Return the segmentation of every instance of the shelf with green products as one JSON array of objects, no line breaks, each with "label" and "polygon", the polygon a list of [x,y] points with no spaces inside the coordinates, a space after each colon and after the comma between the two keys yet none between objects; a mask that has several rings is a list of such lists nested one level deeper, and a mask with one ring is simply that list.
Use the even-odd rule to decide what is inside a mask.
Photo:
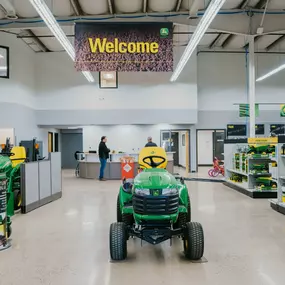
[{"label": "shelf with green products", "polygon": [[278,162],[278,173],[277,177],[278,185],[278,191],[277,198],[275,199],[270,200],[271,207],[275,210],[283,214],[285,214],[285,136],[280,136],[282,137],[278,137],[278,148],[277,152]]},{"label": "shelf with green products", "polygon": [[247,139],[236,139],[225,140],[225,184],[230,187],[253,198],[277,198],[278,180],[278,159],[277,154],[278,142],[278,138],[249,138]]}]

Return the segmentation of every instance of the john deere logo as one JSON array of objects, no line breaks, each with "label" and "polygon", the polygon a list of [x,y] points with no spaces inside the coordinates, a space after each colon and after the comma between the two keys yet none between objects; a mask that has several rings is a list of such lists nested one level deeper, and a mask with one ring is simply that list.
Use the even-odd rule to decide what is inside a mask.
[{"label": "john deere logo", "polygon": [[152,151],[151,154],[155,154],[155,151]]},{"label": "john deere logo", "polygon": [[169,34],[169,29],[167,28],[161,28],[160,31],[160,36],[163,37],[167,37]]},{"label": "john deere logo", "polygon": [[159,190],[154,190],[153,192],[153,196],[159,196],[160,192],[159,194]]}]

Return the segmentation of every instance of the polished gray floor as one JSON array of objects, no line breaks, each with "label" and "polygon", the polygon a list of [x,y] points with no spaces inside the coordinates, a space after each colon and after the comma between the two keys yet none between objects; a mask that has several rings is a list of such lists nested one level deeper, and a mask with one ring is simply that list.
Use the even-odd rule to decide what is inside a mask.
[{"label": "polished gray floor", "polygon": [[206,263],[192,263],[184,259],[182,253],[182,243],[177,239],[171,248],[168,242],[155,247],[143,243],[142,248],[139,240],[129,240],[129,260],[121,263],[111,263],[109,259],[108,236],[110,223],[115,221],[115,212],[116,196],[120,182],[111,181],[103,182],[75,179],[72,172],[64,172],[64,198],[26,215],[17,215],[13,222],[13,248],[0,253],[0,285],[101,285],[130,284],[134,285],[159,284],[228,285],[285,285],[285,217],[271,210],[267,200],[253,200],[218,183],[188,182],[192,202],[193,220],[201,222],[204,228],[206,241],[205,253]]}]

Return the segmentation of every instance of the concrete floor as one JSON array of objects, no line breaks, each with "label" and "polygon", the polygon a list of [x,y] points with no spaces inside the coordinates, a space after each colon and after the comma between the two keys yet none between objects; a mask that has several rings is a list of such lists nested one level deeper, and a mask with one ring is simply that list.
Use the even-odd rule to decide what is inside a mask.
[{"label": "concrete floor", "polygon": [[204,228],[206,241],[205,246],[205,257],[208,263],[192,263],[184,259],[182,253],[182,243],[177,239],[170,249],[168,242],[155,247],[145,244],[141,247],[139,240],[128,241],[129,259],[124,263],[109,263],[109,226],[116,218],[116,197],[120,181],[102,182],[76,179],[71,172],[64,172],[64,195],[62,199],[26,215],[17,215],[13,222],[13,247],[6,251],[0,253],[0,285],[76,285],[161,284],[166,285],[170,284],[225,285],[280,285],[285,283],[285,217],[271,210],[267,200],[253,200],[218,183],[188,182],[192,202],[192,219],[201,222]]}]

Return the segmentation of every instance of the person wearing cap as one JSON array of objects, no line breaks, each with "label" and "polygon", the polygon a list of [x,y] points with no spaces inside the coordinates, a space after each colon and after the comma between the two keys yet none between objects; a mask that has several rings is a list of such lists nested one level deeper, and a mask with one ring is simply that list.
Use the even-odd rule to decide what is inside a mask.
[{"label": "person wearing cap", "polygon": [[148,137],[147,141],[148,139],[148,141],[146,145],[144,146],[147,147],[157,147],[157,144],[152,141],[152,137]]},{"label": "person wearing cap", "polygon": [[102,136],[101,139],[101,141],[99,145],[99,150],[98,150],[100,162],[100,172],[99,179],[100,181],[104,181],[106,180],[104,177],[104,171],[107,163],[107,159],[109,158],[110,149],[106,147],[107,138],[106,136]]}]

